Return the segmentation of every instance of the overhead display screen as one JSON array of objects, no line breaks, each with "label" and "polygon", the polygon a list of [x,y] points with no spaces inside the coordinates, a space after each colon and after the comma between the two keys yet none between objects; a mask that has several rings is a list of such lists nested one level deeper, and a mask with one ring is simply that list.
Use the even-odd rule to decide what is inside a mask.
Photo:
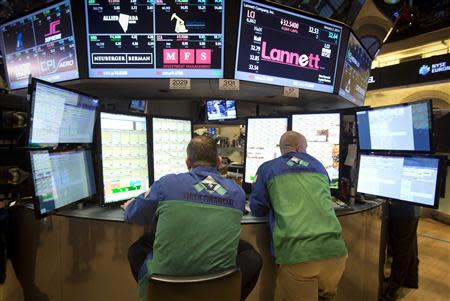
[{"label": "overhead display screen", "polygon": [[431,148],[431,129],[432,125],[431,118],[431,101],[406,104],[372,109],[356,112],[359,142],[359,148],[362,150],[376,150],[429,152]]},{"label": "overhead display screen", "polygon": [[4,56],[6,70],[10,89],[16,89],[26,87],[28,83],[28,78],[30,74],[34,77],[53,82],[62,81],[79,78],[75,41],[73,33],[73,28],[70,1],[64,1],[64,2],[51,6],[22,18],[4,24],[0,26],[0,42]]},{"label": "overhead display screen", "polygon": [[350,33],[347,49],[345,56],[344,67],[339,91],[339,95],[343,97],[357,105],[363,105],[368,84],[368,80],[370,75],[372,60],[364,48],[353,34]]},{"label": "overhead display screen", "polygon": [[236,62],[235,78],[237,79],[325,92],[332,93],[334,88],[336,67],[341,37],[342,27],[296,13],[246,0],[242,1]]},{"label": "overhead display screen", "polygon": [[122,201],[135,197],[149,189],[148,171],[147,140],[147,122],[145,117],[104,113],[100,114],[101,136],[102,166],[104,198],[104,204]]},{"label": "overhead display screen", "polygon": [[164,118],[156,118],[152,118],[153,136],[153,169],[154,181],[158,180],[163,176],[170,174],[174,174],[188,172],[185,161],[187,155],[186,150],[188,145],[192,137],[192,124],[190,120],[184,120]]},{"label": "overhead display screen", "polygon": [[134,0],[130,1],[118,0],[85,0],[87,15],[87,30],[89,65],[89,76],[99,78],[167,78],[171,77],[184,78],[219,78],[223,76],[224,0],[178,0],[174,1],[154,0]]},{"label": "overhead display screen", "polygon": [[307,153],[314,157],[322,163],[327,171],[330,181],[330,189],[337,189],[339,181],[339,166],[340,144],[340,113],[324,113],[322,114],[310,114],[292,115],[292,130],[303,134],[307,140]]},{"label": "overhead display screen", "polygon": [[220,120],[237,119],[236,104],[235,100],[210,100],[206,102],[207,111],[207,115],[208,121]]},{"label": "overhead display screen", "polygon": [[288,123],[288,118],[249,118],[247,125],[247,138],[245,164],[245,183],[253,183],[258,169],[263,163],[281,156],[281,153],[279,143],[281,136],[287,131]]},{"label": "overhead display screen", "polygon": [[437,189],[439,165],[439,159],[434,157],[407,156],[409,157],[391,156],[361,155],[360,160],[358,176],[357,192],[370,194],[418,204],[429,207],[437,207],[438,198],[436,193]]}]

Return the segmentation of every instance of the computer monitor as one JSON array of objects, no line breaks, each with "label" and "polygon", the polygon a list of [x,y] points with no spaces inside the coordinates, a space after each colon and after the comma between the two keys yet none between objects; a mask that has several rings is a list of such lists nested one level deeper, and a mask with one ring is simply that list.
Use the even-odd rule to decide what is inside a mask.
[{"label": "computer monitor", "polygon": [[281,156],[279,144],[280,137],[287,131],[288,125],[288,118],[249,118],[247,122],[246,133],[247,138],[245,159],[244,178],[244,183],[253,183],[255,179],[258,169],[263,163]]},{"label": "computer monitor", "polygon": [[208,121],[225,120],[236,119],[237,117],[236,104],[235,100],[210,100],[206,102],[207,112],[207,117]]},{"label": "computer monitor", "polygon": [[131,99],[129,108],[130,112],[145,113],[146,113],[146,109],[147,101],[145,100],[132,100]]},{"label": "computer monitor", "polygon": [[34,185],[35,205],[35,209],[37,217],[43,217],[62,207],[91,197],[96,193],[95,182],[91,152],[88,150],[50,153],[48,150],[30,151],[31,161],[31,167]]},{"label": "computer monitor", "polygon": [[425,152],[430,152],[431,148],[431,138],[432,128],[431,113],[432,115],[431,101],[423,101],[419,102],[370,109],[356,112],[359,142],[359,149],[371,151],[402,151]]},{"label": "computer monitor", "polygon": [[190,120],[186,120],[173,118],[166,118],[152,117],[153,149],[153,178],[155,182],[163,176],[169,174],[188,172],[185,162],[187,146],[192,138],[192,124]]},{"label": "computer monitor", "polygon": [[307,140],[307,153],[314,157],[322,163],[327,171],[330,179],[330,189],[338,189],[339,183],[339,177],[340,137],[340,123],[341,117],[339,113],[318,113],[316,114],[301,114],[292,116],[292,130],[303,134]]},{"label": "computer monitor", "polygon": [[96,112],[99,102],[97,98],[63,88],[53,84],[33,79],[30,87],[31,103],[29,142],[29,146],[36,146],[64,144],[79,144],[92,143]]},{"label": "computer monitor", "polygon": [[149,189],[149,181],[147,131],[147,118],[140,116],[113,114],[102,112],[100,116],[101,140],[101,163],[103,191],[102,201],[103,205],[119,202],[133,198],[145,192]]},{"label": "computer monitor", "polygon": [[439,169],[440,164],[439,157],[404,155],[399,156],[389,155],[361,154],[359,164],[357,192],[388,198],[422,206],[427,207],[437,208],[439,199],[438,189]]}]

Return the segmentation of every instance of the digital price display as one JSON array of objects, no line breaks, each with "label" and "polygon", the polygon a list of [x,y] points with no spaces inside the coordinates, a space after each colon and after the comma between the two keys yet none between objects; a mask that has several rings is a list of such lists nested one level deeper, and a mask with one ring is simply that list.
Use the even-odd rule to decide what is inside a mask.
[{"label": "digital price display", "polygon": [[224,12],[223,0],[178,0],[174,1],[154,0],[133,0],[129,1],[119,0],[114,1],[102,0],[86,0],[88,48],[89,58],[89,76],[100,78],[167,78],[171,77],[184,78],[218,78],[223,77],[223,52]]},{"label": "digital price display", "polygon": [[8,77],[9,87],[15,89],[26,87],[28,83],[28,78],[30,74],[34,77],[42,79],[50,82],[62,81],[79,78],[75,41],[73,34],[73,28],[70,1],[64,1],[64,2],[53,5],[29,15],[13,21],[4,24],[0,26],[0,42],[5,59],[6,73]]},{"label": "digital price display", "polygon": [[331,93],[334,89],[336,68],[342,31],[342,27],[300,14],[250,1],[242,1],[235,74],[236,79],[286,86]]},{"label": "digital price display", "polygon": [[349,37],[349,40],[345,57],[344,67],[339,91],[339,95],[343,97],[357,105],[363,105],[368,84],[368,80],[370,75],[372,60],[365,49],[359,42],[355,36],[351,33]]}]

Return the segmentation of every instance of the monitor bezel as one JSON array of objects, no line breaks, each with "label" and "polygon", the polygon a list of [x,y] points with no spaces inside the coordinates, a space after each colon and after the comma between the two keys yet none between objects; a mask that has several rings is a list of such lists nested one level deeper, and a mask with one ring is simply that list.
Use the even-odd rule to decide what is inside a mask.
[{"label": "monitor bezel", "polygon": [[[350,28],[349,26],[342,22],[331,19],[328,19],[297,8],[292,7],[270,1],[254,0],[240,0],[238,20],[237,25],[235,58],[234,63],[233,78],[236,79],[236,72],[246,72],[244,71],[239,71],[238,68],[240,40],[242,28],[242,22],[243,5],[245,1],[250,1],[262,6],[269,7],[280,10],[303,17],[316,20],[320,23],[324,23],[341,28],[339,41],[337,48],[336,60],[334,65],[333,84],[331,87],[331,91],[322,91],[315,89],[309,89],[298,87],[293,87],[301,90],[327,94],[336,94],[336,88],[339,81],[340,84],[340,72],[338,72],[339,65],[342,59],[342,53],[341,48],[346,35],[345,30]],[[285,85],[279,84],[262,82],[251,80],[239,79],[239,80],[252,83],[271,85],[283,87]]]},{"label": "monitor bezel", "polygon": [[[403,153],[407,152],[417,154],[427,154],[435,152],[435,148],[433,144],[433,131],[434,121],[432,109],[432,99],[423,100],[398,104],[381,106],[377,107],[372,107],[365,109],[359,110],[355,112],[355,116],[357,139],[357,148],[358,152],[388,153]],[[428,113],[429,128],[428,132],[429,146],[430,146],[429,150],[420,150],[390,149],[371,149],[361,148],[360,141],[360,128],[358,120],[358,113],[364,111],[368,112],[382,109],[409,106],[421,103],[427,103],[429,112]]]},{"label": "monitor bezel", "polygon": [[[185,121],[189,121],[191,126],[191,139],[193,138],[194,128],[193,122],[191,118],[176,117],[172,116],[154,115],[150,115],[148,118],[152,137],[153,137],[153,120],[154,118],[165,119],[180,120]],[[154,178],[155,175],[154,170],[155,166],[154,161],[154,143],[152,138],[149,145],[150,146],[148,146],[151,151],[149,157],[149,158],[151,162],[149,166],[150,170],[150,174],[149,181],[151,183],[150,187],[155,182],[156,182]],[[186,172],[188,172],[187,169]]]},{"label": "monitor bezel", "polygon": [[84,93],[81,93],[73,89],[67,88],[55,83],[51,83],[40,79],[35,78],[31,78],[31,81],[29,82],[27,96],[27,122],[28,124],[25,136],[26,145],[33,149],[52,149],[56,147],[58,148],[62,148],[74,146],[81,146],[90,147],[94,143],[95,135],[95,121],[92,130],[92,141],[89,143],[63,143],[41,144],[34,146],[30,142],[33,124],[34,114],[34,108],[33,104],[34,98],[33,96],[36,90],[36,87],[38,83],[62,90],[77,94],[97,100],[97,106],[95,110],[94,120],[96,121],[99,114],[100,98],[95,96]]},{"label": "monitor bezel", "polygon": [[147,169],[149,185],[149,190],[151,186],[150,177],[150,160],[149,147],[151,139],[149,128],[149,118],[145,115],[137,113],[129,112],[119,112],[115,110],[102,110],[97,114],[96,127],[96,135],[95,133],[96,140],[95,165],[97,169],[97,173],[96,178],[98,179],[97,184],[97,189],[101,207],[112,207],[120,205],[134,198],[125,199],[117,201],[110,202],[106,202],[105,197],[104,187],[103,166],[102,146],[101,129],[101,113],[117,115],[134,116],[134,117],[145,118],[146,125],[147,149]]},{"label": "monitor bezel", "polygon": [[[379,198],[391,201],[399,202],[405,204],[423,207],[427,208],[438,209],[439,205],[440,197],[440,182],[439,180],[442,175],[443,171],[442,166],[442,156],[433,155],[415,154],[401,154],[397,153],[393,154],[383,154],[371,152],[360,152],[358,155],[357,176],[357,180],[355,192],[358,194],[375,196]],[[379,195],[374,195],[362,192],[358,192],[359,182],[361,155],[381,157],[391,157],[414,158],[430,158],[438,160],[438,167],[435,186],[435,196],[433,205],[429,205],[416,202],[412,202],[399,199],[386,197]]]},{"label": "monitor bezel", "polygon": [[[223,99],[217,98],[219,99],[210,99],[206,100],[204,106],[205,106],[206,122],[211,123],[220,122],[220,123],[224,122],[223,123],[231,121],[234,121],[238,119],[238,110],[237,101],[234,99]],[[211,119],[209,118],[208,109],[208,103],[212,101],[233,101],[235,105],[236,117],[231,118],[219,119]]]},{"label": "monitor bezel", "polygon": [[[62,151],[58,150],[56,151],[52,151],[48,149],[34,149],[30,151],[26,157],[28,161],[26,165],[30,166],[30,171],[32,183],[31,187],[32,199],[33,206],[36,219],[41,219],[51,215],[56,214],[63,209],[72,206],[88,201],[92,200],[96,200],[97,196],[99,195],[98,186],[95,173],[96,165],[94,159],[94,152],[92,148],[78,148],[76,149],[66,150]],[[85,198],[76,201],[58,208],[53,209],[52,211],[48,211],[44,213],[40,213],[40,202],[39,198],[36,194],[36,187],[34,178],[34,174],[32,160],[32,154],[36,152],[47,152],[49,155],[53,153],[59,153],[82,152],[90,152],[92,161],[92,170],[94,177],[92,180],[94,181],[94,186],[96,190],[93,194]]]},{"label": "monitor bezel", "polygon": [[287,131],[289,131],[291,127],[291,116],[285,115],[287,116],[262,116],[250,117],[246,118],[245,125],[245,134],[246,142],[244,151],[243,166],[244,167],[243,174],[242,187],[247,193],[251,193],[252,189],[253,183],[248,183],[245,181],[246,177],[247,152],[248,144],[248,120],[251,119],[286,119],[287,123]]},{"label": "monitor bezel", "polygon": [[[67,82],[83,78],[80,69],[80,65],[82,64],[79,60],[79,54],[80,52],[79,47],[81,47],[77,41],[76,26],[74,22],[74,6],[72,2],[74,0],[55,0],[47,3],[42,6],[37,7],[29,11],[11,17],[0,23],[0,28],[4,26],[17,21],[20,19],[33,15],[50,7],[60,5],[65,2],[68,2],[70,6],[71,12],[72,38],[73,36],[75,47],[75,54],[77,61],[77,68],[78,76],[72,79],[64,80],[56,82],[58,83]],[[29,85],[18,88],[11,89],[10,80],[8,73],[8,67],[6,61],[4,61],[5,80],[10,90],[13,91],[25,89],[29,92]],[[0,50],[5,51],[5,46],[3,36],[4,35],[0,34]],[[32,73],[28,76],[32,77]]]},{"label": "monitor bezel", "polygon": [[[341,161],[342,148],[343,132],[342,128],[343,120],[343,113],[344,112],[335,110],[333,111],[318,111],[310,112],[306,111],[297,113],[291,115],[291,125],[290,130],[293,130],[293,117],[297,115],[313,115],[334,114],[338,114],[339,116],[339,123],[340,121],[339,128],[339,162],[338,169],[339,173],[338,180],[338,187],[336,188],[331,188],[330,186],[330,189],[332,196],[338,197],[340,193],[341,189],[341,178],[343,171],[343,165]],[[331,178],[330,180],[330,185],[331,183]]]}]

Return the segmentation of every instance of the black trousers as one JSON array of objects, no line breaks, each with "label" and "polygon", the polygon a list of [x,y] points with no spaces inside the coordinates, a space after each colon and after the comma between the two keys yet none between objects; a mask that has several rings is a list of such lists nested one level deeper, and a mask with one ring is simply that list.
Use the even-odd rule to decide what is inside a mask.
[{"label": "black trousers", "polygon": [[[243,240],[239,240],[238,251],[236,261],[237,265],[240,269],[242,275],[241,294],[241,300],[245,300],[257,283],[262,265],[262,259],[259,253],[247,242]],[[132,273],[136,281],[138,281],[139,272],[147,256],[153,249],[154,234],[150,233],[146,233],[130,246],[128,253],[128,259]]]},{"label": "black trousers", "polygon": [[388,249],[391,252],[393,259],[391,267],[391,272],[388,285],[388,289],[396,291],[402,286],[414,288],[418,288],[418,271],[419,261],[418,257],[417,234],[418,218],[389,218],[388,223]]}]

